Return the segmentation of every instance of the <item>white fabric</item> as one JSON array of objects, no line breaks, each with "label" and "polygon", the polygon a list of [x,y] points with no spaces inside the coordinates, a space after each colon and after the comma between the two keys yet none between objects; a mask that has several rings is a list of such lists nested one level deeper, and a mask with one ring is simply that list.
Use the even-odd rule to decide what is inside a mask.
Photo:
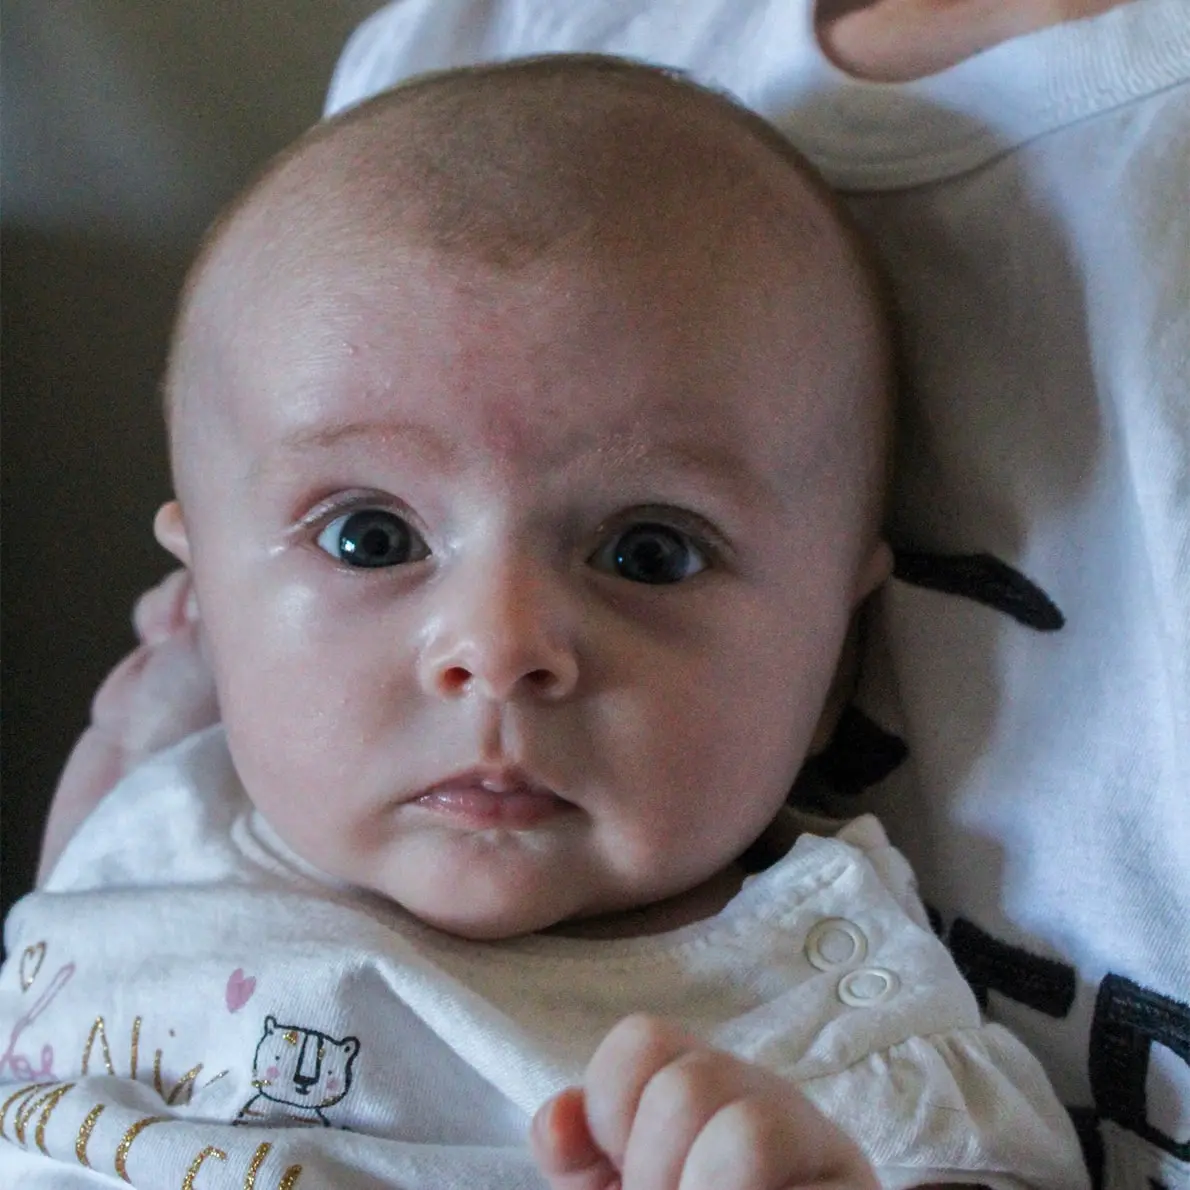
[{"label": "white fabric", "polygon": [[1190,1],[1146,0],[1003,44],[939,74],[904,86],[856,82],[828,63],[813,38],[810,0],[608,0],[574,5],[545,0],[397,0],[363,24],[343,54],[327,100],[331,112],[423,69],[550,50],[603,50],[676,66],[732,92],[776,123],[841,187],[887,263],[902,311],[909,368],[901,468],[892,526],[897,543],[931,551],[993,554],[1039,584],[1067,617],[1063,630],[1043,636],[975,602],[894,583],[886,595],[860,702],[879,722],[906,735],[912,761],[866,799],[919,872],[924,895],[947,922],[970,921],[990,942],[1057,961],[1071,980],[1073,1004],[1046,1012],[992,989],[988,1007],[1040,1053],[1068,1105],[1096,1110],[1109,1190],[1190,1187]]},{"label": "white fabric", "polygon": [[[176,1187],[209,1145],[222,1152],[222,1175],[238,1186],[262,1141],[272,1144],[257,1184],[273,1186],[288,1167],[302,1166],[298,1188],[537,1186],[523,1143],[529,1119],[545,1098],[577,1080],[605,1032],[631,1011],[653,1010],[719,1046],[790,1076],[865,1146],[887,1187],[966,1179],[994,1187],[1079,1187],[1083,1184],[1075,1134],[1036,1062],[1004,1029],[981,1024],[973,996],[925,921],[907,870],[872,817],[857,820],[835,837],[801,836],[785,860],[751,879],[719,916],[658,937],[611,941],[543,936],[482,945],[438,934],[382,900],[327,883],[285,849],[250,807],[234,774],[220,727],[185,741],[132,775],[109,796],[75,836],[46,886],[17,905],[7,924],[8,963],[0,974],[0,1022],[14,1037],[4,1077],[0,1172],[20,1171],[28,1187],[82,1185],[77,1137],[88,1115],[104,1104],[84,1151],[94,1170],[113,1171],[121,1140],[139,1119],[161,1116],[127,1147],[126,1172],[136,1187]],[[43,1126],[36,1099],[62,1089]],[[22,1101],[21,1086],[44,1085]]]}]

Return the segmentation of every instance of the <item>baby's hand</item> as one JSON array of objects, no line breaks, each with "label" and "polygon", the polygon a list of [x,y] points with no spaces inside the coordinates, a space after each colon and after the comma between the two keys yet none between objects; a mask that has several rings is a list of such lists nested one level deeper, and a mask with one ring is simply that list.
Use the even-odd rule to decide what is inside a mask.
[{"label": "baby's hand", "polygon": [[636,1015],[620,1022],[602,1042],[588,1066],[582,1088],[570,1087],[543,1105],[534,1118],[530,1137],[534,1156],[553,1190],[791,1190],[796,1187],[828,1187],[832,1190],[878,1190],[877,1178],[857,1146],[822,1114],[790,1082],[761,1067],[716,1050],[654,1018]]},{"label": "baby's hand", "polygon": [[111,788],[140,761],[219,719],[212,672],[202,647],[201,634],[188,571],[177,570],[139,598],[133,618],[140,644],[110,672],[92,702],[91,724],[76,743],[54,794],[44,835],[38,879],[42,881],[78,826]]}]

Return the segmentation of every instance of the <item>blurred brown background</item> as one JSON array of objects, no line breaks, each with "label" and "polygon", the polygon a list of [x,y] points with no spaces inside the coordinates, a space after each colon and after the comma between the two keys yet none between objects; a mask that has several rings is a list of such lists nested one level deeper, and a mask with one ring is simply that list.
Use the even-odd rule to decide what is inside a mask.
[{"label": "blurred brown background", "polygon": [[170,316],[187,261],[213,214],[273,152],[317,119],[331,68],[349,32],[379,0],[3,0],[0,30],[0,183],[3,444],[2,487],[2,818],[0,822],[0,901],[4,910],[30,887],[44,811],[71,744],[86,722],[89,698],[107,670],[133,643],[129,614],[136,595],[169,568],[169,558],[153,543],[150,518],[169,490],[157,392]]}]

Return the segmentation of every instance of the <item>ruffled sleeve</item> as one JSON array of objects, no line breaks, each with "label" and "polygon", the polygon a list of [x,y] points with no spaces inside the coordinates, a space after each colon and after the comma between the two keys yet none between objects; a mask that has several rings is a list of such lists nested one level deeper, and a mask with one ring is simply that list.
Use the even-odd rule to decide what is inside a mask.
[{"label": "ruffled sleeve", "polygon": [[886,1190],[933,1183],[970,1181],[996,1190],[1021,1187],[1083,1190],[1090,1185],[1070,1119],[1057,1102],[1039,1064],[1009,1031],[990,1024],[910,1039],[869,1056],[843,1071],[803,1082],[801,1087],[817,1106],[862,1143]]}]

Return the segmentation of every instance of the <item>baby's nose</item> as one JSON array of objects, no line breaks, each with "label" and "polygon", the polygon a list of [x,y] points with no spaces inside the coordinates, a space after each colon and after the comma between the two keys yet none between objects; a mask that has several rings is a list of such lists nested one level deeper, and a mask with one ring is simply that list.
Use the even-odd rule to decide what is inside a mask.
[{"label": "baby's nose", "polygon": [[575,689],[579,676],[578,657],[564,597],[549,579],[530,579],[523,574],[469,586],[453,595],[443,608],[421,658],[421,682],[428,692],[442,698],[457,698],[474,692],[494,702],[526,697],[553,702],[565,698]]}]

